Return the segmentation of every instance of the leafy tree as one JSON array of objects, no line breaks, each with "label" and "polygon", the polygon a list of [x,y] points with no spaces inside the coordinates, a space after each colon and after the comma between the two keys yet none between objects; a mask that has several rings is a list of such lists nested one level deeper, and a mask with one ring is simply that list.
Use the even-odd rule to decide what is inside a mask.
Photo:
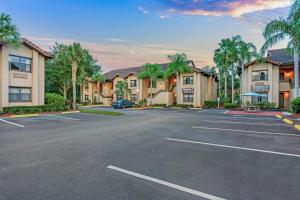
[{"label": "leafy tree", "polygon": [[277,19],[273,19],[272,21],[267,24],[264,30],[263,35],[266,41],[260,50],[263,56],[267,50],[279,42],[287,38],[289,39],[288,45],[288,49],[292,48],[294,56],[294,98],[299,97],[299,90],[298,86],[299,82],[299,55],[300,33],[300,26],[299,15],[300,11],[299,0],[296,0],[292,6],[289,15],[286,19],[281,17]]},{"label": "leafy tree", "polygon": [[150,78],[150,105],[152,105],[153,93],[152,91],[153,87],[153,82],[156,82],[158,78],[159,77],[163,76],[163,72],[160,65],[158,64],[149,64],[149,63],[142,66],[142,71],[136,76],[140,79]]},{"label": "leafy tree", "polygon": [[3,42],[16,47],[20,46],[21,42],[21,40],[20,35],[17,29],[16,25],[12,24],[12,20],[10,16],[4,13],[1,13],[0,16],[0,42]]},{"label": "leafy tree", "polygon": [[125,92],[129,90],[128,87],[128,83],[125,81],[118,81],[115,87],[116,87],[115,92],[114,90],[115,95],[116,93],[117,99],[124,99],[124,96]]},{"label": "leafy tree", "polygon": [[185,73],[189,73],[192,72],[192,67],[188,66],[189,62],[187,58],[186,54],[177,54],[173,55],[168,55],[168,59],[171,61],[164,73],[164,77],[165,79],[171,76],[172,75],[176,74],[178,75],[177,78],[178,78],[177,83],[177,87],[176,85],[177,91],[177,104],[179,101],[179,95],[178,95],[180,90],[179,85],[181,84],[179,84],[181,80],[180,79],[181,74]]},{"label": "leafy tree", "polygon": [[105,82],[106,79],[104,75],[99,71],[99,72],[92,75],[92,80],[96,82],[97,83],[98,93],[98,102],[100,98],[100,92],[101,84]]}]

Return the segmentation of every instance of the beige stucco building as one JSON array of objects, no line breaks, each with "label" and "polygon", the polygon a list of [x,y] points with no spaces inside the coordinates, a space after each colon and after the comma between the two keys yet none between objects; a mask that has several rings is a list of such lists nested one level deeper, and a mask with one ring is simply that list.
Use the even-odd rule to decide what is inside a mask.
[{"label": "beige stucco building", "polygon": [[289,107],[290,100],[293,98],[294,84],[294,75],[293,56],[288,53],[285,49],[279,49],[275,50],[270,50],[268,54],[263,63],[251,62],[245,66],[245,71],[243,79],[242,88],[242,93],[254,92],[266,95],[263,97],[243,97],[243,102],[261,102],[265,101],[275,103],[277,107],[281,108],[285,108]]},{"label": "beige stucco building", "polygon": [[44,105],[45,71],[44,72],[45,59],[53,57],[47,52],[46,52],[28,40],[27,39],[23,39],[22,45],[17,48],[9,46],[4,43],[0,43],[0,107],[22,106]]},{"label": "beige stucco building", "polygon": [[[179,75],[174,75],[165,80],[163,78],[159,78],[153,85],[152,91],[150,88],[150,79],[138,79],[137,75],[142,69],[142,67],[136,67],[113,70],[105,74],[106,82],[100,85],[87,78],[85,79],[85,83],[81,89],[81,98],[82,102],[88,102],[93,103],[100,102],[105,105],[109,105],[121,97],[117,97],[115,93],[116,85],[119,82],[125,82],[128,86],[128,90],[124,93],[123,98],[137,103],[142,100],[146,100],[149,104],[151,93],[153,94],[152,104],[164,104],[169,106],[175,104],[184,104],[191,105],[195,107],[202,107],[205,100],[216,100],[217,96],[216,81],[214,74],[210,74],[201,69],[195,67],[194,62],[190,60],[189,64],[192,69],[192,72]],[[169,64],[161,64],[161,69],[166,69]],[[100,92],[98,96],[98,91]]]}]

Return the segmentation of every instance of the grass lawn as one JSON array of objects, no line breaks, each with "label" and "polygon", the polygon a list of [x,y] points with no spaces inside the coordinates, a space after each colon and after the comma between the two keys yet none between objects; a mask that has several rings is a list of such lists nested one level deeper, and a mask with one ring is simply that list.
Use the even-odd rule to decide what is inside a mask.
[{"label": "grass lawn", "polygon": [[117,116],[125,115],[122,113],[112,111],[98,110],[81,109],[80,109],[80,112],[83,113],[97,114],[102,115]]}]

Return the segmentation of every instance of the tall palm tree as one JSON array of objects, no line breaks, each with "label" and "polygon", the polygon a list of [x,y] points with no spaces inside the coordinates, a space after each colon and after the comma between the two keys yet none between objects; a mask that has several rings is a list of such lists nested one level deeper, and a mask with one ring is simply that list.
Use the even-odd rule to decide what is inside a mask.
[{"label": "tall palm tree", "polygon": [[174,55],[168,55],[168,59],[171,61],[164,73],[164,77],[165,79],[171,76],[172,75],[177,74],[177,79],[179,79],[175,81],[177,81],[176,87],[177,91],[176,90],[177,96],[177,104],[179,101],[179,94],[178,96],[180,89],[180,78],[181,74],[185,73],[189,73],[192,72],[192,67],[188,66],[189,62],[187,58],[186,54],[176,54]]},{"label": "tall palm tree", "polygon": [[248,43],[243,40],[241,36],[238,35],[234,37],[237,44],[238,59],[238,63],[241,67],[241,71],[240,88],[241,92],[240,93],[240,97],[241,103],[243,106],[242,91],[244,74],[244,68],[245,64],[251,62],[253,58],[254,59],[259,59],[259,55],[255,46],[253,43]]},{"label": "tall palm tree", "polygon": [[3,42],[13,46],[17,47],[21,44],[21,40],[20,35],[17,29],[16,25],[12,24],[12,20],[10,16],[4,13],[1,13],[0,16],[0,42]]},{"label": "tall palm tree", "polygon": [[267,50],[279,42],[287,38],[289,39],[288,48],[293,48],[294,60],[294,98],[299,97],[299,89],[298,85],[299,83],[299,55],[300,33],[300,25],[298,13],[300,8],[299,7],[299,2],[300,1],[296,0],[292,7],[290,12],[289,17],[285,19],[281,17],[273,20],[267,24],[264,30],[263,35],[266,41],[265,42],[261,49],[261,54],[264,55]]},{"label": "tall palm tree", "polygon": [[153,94],[152,89],[153,91],[153,82],[157,83],[156,82],[158,78],[163,76],[163,72],[160,65],[158,64],[152,64],[148,63],[142,66],[142,71],[138,73],[137,77],[140,79],[150,78],[150,107],[152,104]]},{"label": "tall palm tree", "polygon": [[97,83],[98,93],[98,102],[100,98],[100,88],[101,84],[105,82],[106,80],[105,76],[101,73],[99,72],[93,75],[92,76],[92,80],[96,82]]},{"label": "tall palm tree", "polygon": [[61,55],[61,56],[69,62],[71,66],[72,72],[72,84],[73,98],[73,102],[72,104],[73,110],[76,110],[76,90],[77,74],[78,66],[81,67],[80,62],[86,58],[88,52],[81,47],[79,43],[73,43],[73,44],[66,46],[63,51]]},{"label": "tall palm tree", "polygon": [[[229,67],[231,69],[233,69],[233,67],[231,67],[236,61],[236,46],[234,41],[228,38],[226,39],[222,39],[220,43],[219,44],[219,48],[215,50],[214,55],[214,61],[217,65],[218,66],[222,66],[220,67],[224,68],[224,74],[225,84],[224,88],[225,92],[225,100],[227,100],[227,76],[229,71]],[[234,85],[233,83],[232,92],[232,98],[234,95]],[[232,70],[231,74],[233,78],[234,76],[234,72]],[[233,98],[232,101],[233,103]]]}]

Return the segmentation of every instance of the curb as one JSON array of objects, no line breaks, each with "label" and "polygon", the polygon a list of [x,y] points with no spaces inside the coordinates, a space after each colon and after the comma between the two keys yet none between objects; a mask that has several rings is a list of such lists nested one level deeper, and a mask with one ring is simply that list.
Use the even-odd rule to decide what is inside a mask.
[{"label": "curb", "polygon": [[8,118],[17,118],[30,117],[40,116],[40,114],[25,114],[23,115],[12,115]]},{"label": "curb", "polygon": [[77,111],[70,111],[62,112],[62,114],[76,113],[77,113],[81,112],[79,110]]},{"label": "curb", "polygon": [[300,125],[294,125],[294,128],[298,130],[299,132],[300,130]]}]

